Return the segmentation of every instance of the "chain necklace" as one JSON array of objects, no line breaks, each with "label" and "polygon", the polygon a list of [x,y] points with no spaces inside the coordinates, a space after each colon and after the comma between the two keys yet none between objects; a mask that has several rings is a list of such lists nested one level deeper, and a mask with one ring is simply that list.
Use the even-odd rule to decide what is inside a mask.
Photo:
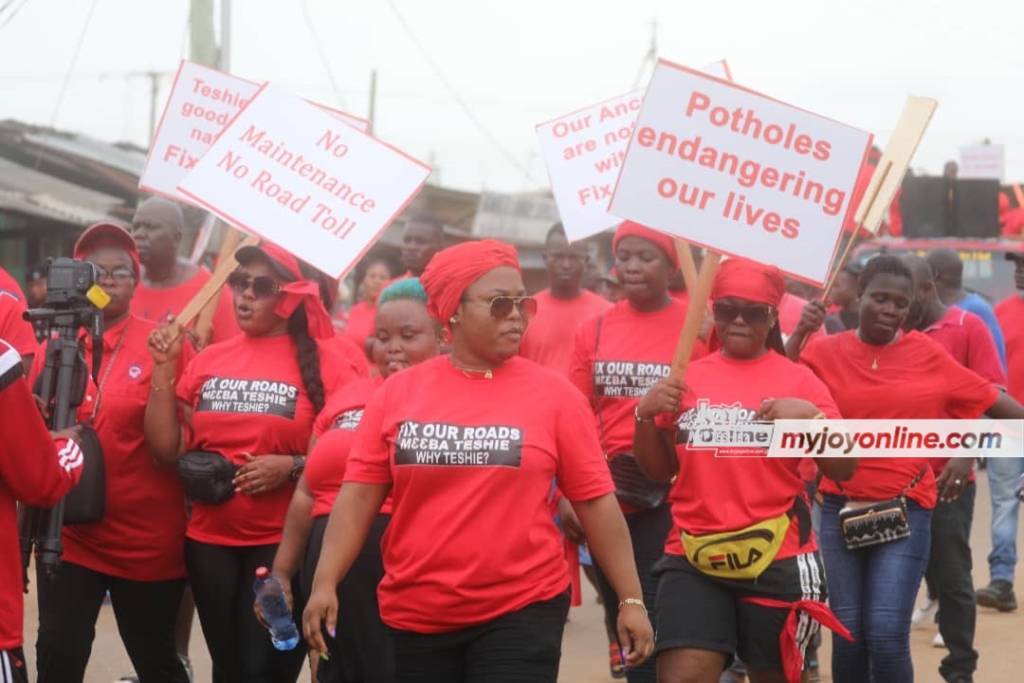
[{"label": "chain necklace", "polygon": [[458,370],[465,376],[472,379],[474,375],[469,373],[476,373],[486,379],[493,379],[493,373],[491,369],[482,369],[466,368],[456,365],[449,355],[448,359],[451,365]]},{"label": "chain necklace", "polygon": [[[901,334],[898,330],[893,339],[882,347],[883,350],[900,340]],[[882,353],[880,353],[874,357],[871,367],[872,371],[877,371],[879,368],[879,359]],[[863,336],[861,334],[860,330],[857,330],[857,338],[863,343],[869,346],[873,346],[864,340]]]}]

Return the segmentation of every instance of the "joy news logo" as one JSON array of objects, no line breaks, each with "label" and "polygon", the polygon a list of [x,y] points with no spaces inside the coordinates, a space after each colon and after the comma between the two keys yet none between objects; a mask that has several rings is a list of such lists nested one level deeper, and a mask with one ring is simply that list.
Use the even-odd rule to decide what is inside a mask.
[{"label": "joy news logo", "polygon": [[685,436],[685,442],[691,449],[716,449],[719,456],[739,455],[748,456],[753,455],[749,449],[767,449],[772,443],[774,428],[773,423],[754,420],[758,410],[745,407],[738,402],[730,405],[722,404],[712,405],[707,399],[700,399],[695,407],[685,412],[677,423],[680,430]]}]

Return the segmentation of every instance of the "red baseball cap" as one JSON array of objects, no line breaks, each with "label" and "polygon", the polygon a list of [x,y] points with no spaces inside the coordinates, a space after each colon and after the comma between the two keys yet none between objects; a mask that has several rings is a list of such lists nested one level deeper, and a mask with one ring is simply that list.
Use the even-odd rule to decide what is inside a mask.
[{"label": "red baseball cap", "polygon": [[141,268],[135,240],[125,228],[113,222],[101,222],[92,225],[83,232],[74,245],[73,258],[85,260],[91,252],[102,247],[113,247],[125,249],[131,258],[134,266],[136,279],[138,281],[141,274]]}]

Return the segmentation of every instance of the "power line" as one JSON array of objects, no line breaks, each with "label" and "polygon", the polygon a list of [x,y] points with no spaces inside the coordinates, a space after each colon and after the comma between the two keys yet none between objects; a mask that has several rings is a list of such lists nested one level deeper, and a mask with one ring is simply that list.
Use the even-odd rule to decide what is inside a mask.
[{"label": "power line", "polygon": [[306,23],[312,37],[325,71],[326,71],[339,106],[344,110],[346,107],[340,89],[335,78],[325,51],[317,33],[308,8],[307,0],[302,0],[300,3]]},{"label": "power line", "polygon": [[[27,4],[28,0],[22,0],[21,4],[11,10],[10,14],[0,27],[1,30],[12,21],[22,8]],[[0,9],[0,15],[6,9],[12,5],[15,0],[8,0]]]},{"label": "power line", "polygon": [[389,5],[405,32],[452,97],[466,115],[489,141],[506,159],[510,163],[523,173],[526,179],[536,183],[530,168],[522,163],[510,152],[499,141],[482,123],[473,113],[467,104],[462,99],[423,46],[395,4],[394,0],[389,0]]}]

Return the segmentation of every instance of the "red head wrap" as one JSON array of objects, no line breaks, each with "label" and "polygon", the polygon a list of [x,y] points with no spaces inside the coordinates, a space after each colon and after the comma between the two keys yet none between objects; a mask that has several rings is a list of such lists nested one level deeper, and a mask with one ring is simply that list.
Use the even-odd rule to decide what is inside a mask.
[{"label": "red head wrap", "polygon": [[467,288],[489,272],[499,267],[513,267],[522,275],[517,252],[514,247],[492,239],[486,239],[481,241],[467,242],[439,251],[434,255],[421,275],[420,280],[428,296],[427,310],[432,317],[447,326]]},{"label": "red head wrap", "polygon": [[334,336],[334,328],[320,295],[320,286],[318,282],[305,278],[300,268],[298,260],[286,250],[272,243],[265,243],[258,247],[244,247],[236,252],[236,258],[240,264],[245,265],[259,257],[265,258],[282,278],[290,281],[282,287],[282,294],[274,309],[275,314],[286,319],[302,304],[306,313],[308,334],[315,339],[327,339]]},{"label": "red head wrap", "polygon": [[123,249],[128,253],[134,265],[136,283],[141,279],[141,268],[136,245],[134,239],[126,229],[112,222],[101,222],[93,225],[86,229],[74,244],[73,257],[77,259],[85,259],[93,250],[104,247],[111,247]]},{"label": "red head wrap", "polygon": [[733,297],[778,308],[785,292],[785,282],[781,271],[776,267],[741,258],[730,258],[721,264],[717,272],[710,297],[712,301],[727,297]]},{"label": "red head wrap", "polygon": [[613,252],[617,252],[620,241],[626,237],[636,237],[652,243],[664,253],[675,269],[679,269],[679,263],[674,241],[672,237],[632,221],[627,220],[620,224],[613,239]]}]

